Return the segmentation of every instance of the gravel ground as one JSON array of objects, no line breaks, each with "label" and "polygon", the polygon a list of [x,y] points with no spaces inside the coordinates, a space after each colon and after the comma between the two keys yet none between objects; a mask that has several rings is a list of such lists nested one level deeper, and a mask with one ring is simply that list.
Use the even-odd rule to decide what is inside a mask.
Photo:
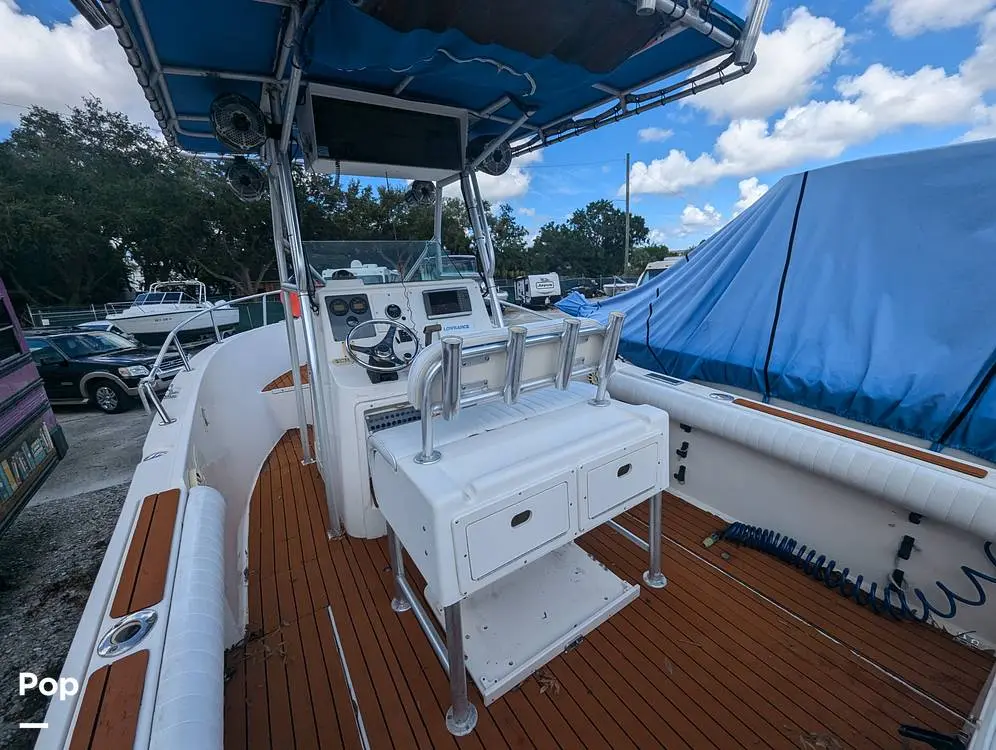
[{"label": "gravel ground", "polygon": [[34,690],[23,698],[18,695],[18,673],[32,672],[39,676],[58,676],[127,492],[132,471],[141,458],[141,450],[150,419],[139,409],[112,416],[89,410],[78,409],[56,413],[70,446],[69,452],[25,510],[0,539],[0,741],[2,750],[26,750],[32,747],[38,731],[18,729],[19,722],[42,722],[49,700]]}]

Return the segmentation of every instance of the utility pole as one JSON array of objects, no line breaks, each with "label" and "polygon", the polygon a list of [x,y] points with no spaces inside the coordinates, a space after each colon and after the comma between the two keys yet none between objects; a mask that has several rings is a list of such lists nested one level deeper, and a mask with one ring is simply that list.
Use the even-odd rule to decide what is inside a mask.
[{"label": "utility pole", "polygon": [[624,267],[622,273],[624,276],[628,270],[630,243],[630,153],[626,153],[626,185],[625,189],[626,193],[625,198],[626,203],[625,214],[624,262]]}]

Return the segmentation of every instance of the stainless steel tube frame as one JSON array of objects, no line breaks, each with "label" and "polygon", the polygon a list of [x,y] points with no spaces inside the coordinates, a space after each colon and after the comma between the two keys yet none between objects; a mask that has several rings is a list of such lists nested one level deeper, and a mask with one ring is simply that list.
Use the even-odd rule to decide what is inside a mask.
[{"label": "stainless steel tube frame", "polygon": [[493,323],[497,327],[504,327],[504,319],[498,299],[497,289],[494,279],[494,269],[495,263],[493,247],[490,241],[489,231],[484,216],[483,206],[480,201],[475,173],[462,172],[460,177],[461,189],[464,200],[467,207],[478,252],[482,264],[485,281],[489,296],[492,301],[491,310]]},{"label": "stainless steel tube frame", "polygon": [[400,542],[391,526],[387,524],[387,535],[391,566],[395,583],[395,593],[391,603],[392,610],[397,613],[405,612],[411,609],[411,605],[407,597],[404,586],[405,580],[403,550]]},{"label": "stainless steel tube frame", "polygon": [[[299,436],[304,464],[313,463],[305,403],[300,371],[300,358],[292,308],[289,296],[284,290],[289,278],[286,259],[284,229],[279,184],[275,172],[271,169],[267,171],[270,189],[271,215],[278,275],[281,289],[280,298],[283,306],[292,380],[295,396]],[[274,143],[271,139],[265,146],[265,153],[271,166],[275,157]]]},{"label": "stainless steel tube frame", "polygon": [[271,169],[276,170],[284,216],[284,227],[294,268],[295,281],[300,288],[302,321],[310,376],[310,391],[312,395],[314,410],[314,422],[319,455],[321,459],[320,467],[325,488],[330,524],[328,534],[331,539],[342,535],[341,517],[329,475],[333,468],[330,449],[332,442],[328,424],[329,414],[327,407],[323,373],[317,346],[317,335],[311,309],[311,299],[306,286],[301,287],[301,282],[307,278],[308,273],[298,224],[291,168],[287,153],[277,153]]},{"label": "stainless steel tube frame", "polygon": [[650,499],[649,508],[649,529],[648,533],[649,551],[649,568],[643,575],[643,580],[648,587],[658,589],[666,586],[667,580],[661,570],[662,524],[662,493],[657,493]]},{"label": "stainless steel tube frame", "polygon": [[624,318],[623,312],[612,312],[609,316],[604,342],[597,370],[598,381],[596,397],[588,403],[599,406],[606,406],[610,401],[607,396],[608,380],[613,371]]},{"label": "stainless steel tube frame", "polygon": [[[485,280],[489,295],[493,303],[498,300],[498,292],[494,277],[496,269],[496,254],[494,248],[492,235],[487,220],[487,215],[479,186],[476,172],[471,172],[471,182],[480,216],[480,222],[483,230],[490,266],[485,268]],[[491,304],[498,309],[493,312],[497,326],[501,327],[505,325],[501,305]]]},{"label": "stainless steel tube frame", "polygon": [[745,27],[738,42],[735,52],[735,64],[741,67],[749,65],[752,61],[758,39],[760,35],[764,18],[768,10],[769,0],[753,0],[747,19]]},{"label": "stainless steel tube frame", "polygon": [[656,10],[681,24],[697,31],[724,48],[731,49],[735,46],[736,40],[728,34],[715,26],[712,22],[702,18],[697,11],[674,0],[655,0]]},{"label": "stainless steel tube frame", "polygon": [[446,714],[446,727],[455,736],[465,736],[474,730],[477,720],[477,709],[468,697],[467,676],[464,658],[461,601],[444,608],[445,620],[447,655],[449,670],[451,705]]},{"label": "stainless steel tube frame", "polygon": [[142,400],[147,406],[150,405],[154,408],[160,419],[162,425],[169,425],[176,421],[175,419],[170,417],[159,399],[155,394],[152,383],[143,381],[139,386],[140,392],[143,396]]}]

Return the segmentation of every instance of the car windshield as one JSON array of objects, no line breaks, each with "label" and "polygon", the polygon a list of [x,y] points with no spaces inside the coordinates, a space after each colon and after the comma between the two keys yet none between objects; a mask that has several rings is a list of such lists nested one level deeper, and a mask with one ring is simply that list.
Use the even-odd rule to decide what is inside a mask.
[{"label": "car windshield", "polygon": [[324,281],[359,279],[365,284],[388,284],[406,281],[425,281],[449,278],[474,278],[478,276],[476,260],[473,256],[451,256],[435,241],[402,241],[308,241],[303,243],[311,264],[321,275]]},{"label": "car windshield", "polygon": [[65,354],[70,357],[77,357],[108,353],[135,348],[134,342],[111,332],[100,332],[94,331],[75,334],[65,334],[53,337],[52,343]]}]

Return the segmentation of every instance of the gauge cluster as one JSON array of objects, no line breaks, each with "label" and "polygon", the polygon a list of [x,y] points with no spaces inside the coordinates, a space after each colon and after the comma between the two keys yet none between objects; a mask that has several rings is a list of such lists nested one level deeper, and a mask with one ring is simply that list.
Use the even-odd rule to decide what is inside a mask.
[{"label": "gauge cluster", "polygon": [[[330,324],[336,340],[343,341],[351,329],[364,322],[372,319],[370,303],[367,294],[349,294],[327,298]],[[374,328],[368,325],[358,338],[369,338],[375,336]]]}]

